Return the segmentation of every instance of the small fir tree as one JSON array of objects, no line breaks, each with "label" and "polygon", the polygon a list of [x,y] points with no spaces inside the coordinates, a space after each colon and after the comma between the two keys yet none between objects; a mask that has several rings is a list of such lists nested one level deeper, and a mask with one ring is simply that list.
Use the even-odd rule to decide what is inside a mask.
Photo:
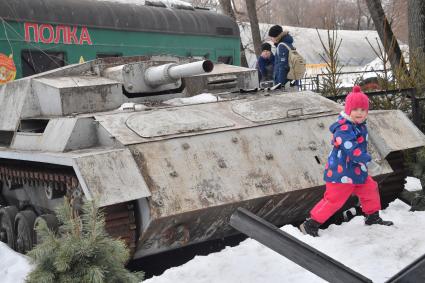
[{"label": "small fir tree", "polygon": [[56,213],[60,223],[59,234],[53,232],[48,228],[46,223],[42,222],[37,226],[37,233],[41,236],[41,241],[28,255],[36,266],[26,279],[28,283],[60,282],[67,283],[87,282],[100,283],[140,282],[143,278],[143,272],[132,273],[123,267],[129,258],[129,252],[124,242],[108,236],[105,230],[105,218],[94,201],[87,201],[83,206],[81,215],[76,214],[66,198],[64,204],[56,209]]},{"label": "small fir tree", "polygon": [[327,30],[327,41],[325,42],[322,38],[317,28],[316,30],[320,42],[325,53],[320,53],[319,55],[326,64],[326,70],[323,77],[323,82],[321,86],[319,86],[320,82],[318,80],[318,88],[323,95],[329,97],[341,95],[345,91],[341,87],[340,77],[341,75],[341,71],[344,66],[340,62],[338,53],[343,39],[339,39],[337,30]]}]

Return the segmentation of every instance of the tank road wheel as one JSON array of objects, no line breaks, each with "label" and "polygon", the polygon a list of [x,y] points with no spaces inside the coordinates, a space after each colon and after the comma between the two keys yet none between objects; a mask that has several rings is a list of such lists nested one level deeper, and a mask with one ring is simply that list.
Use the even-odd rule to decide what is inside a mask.
[{"label": "tank road wheel", "polygon": [[2,208],[2,207],[7,205],[7,203],[5,199],[1,193],[1,190],[0,193],[0,208]]},{"label": "tank road wheel", "polygon": [[8,245],[10,248],[15,249],[15,238],[14,219],[18,212],[18,209],[14,206],[7,206],[0,209],[0,240]]},{"label": "tank road wheel", "polygon": [[36,218],[34,225],[33,231],[34,235],[34,245],[42,243],[40,235],[38,234],[37,233],[36,227],[42,222],[46,223],[47,227],[56,234],[58,231],[59,223],[55,215],[51,214],[45,214]]},{"label": "tank road wheel", "polygon": [[35,219],[36,221],[36,215],[33,211],[29,210],[25,210],[18,213],[15,218],[16,243],[16,251],[24,254],[32,249],[34,244],[34,230],[33,230]]},{"label": "tank road wheel", "polygon": [[2,193],[3,188],[4,186],[2,181],[0,179],[0,208],[5,207],[3,206],[7,206],[7,202],[5,198]]}]

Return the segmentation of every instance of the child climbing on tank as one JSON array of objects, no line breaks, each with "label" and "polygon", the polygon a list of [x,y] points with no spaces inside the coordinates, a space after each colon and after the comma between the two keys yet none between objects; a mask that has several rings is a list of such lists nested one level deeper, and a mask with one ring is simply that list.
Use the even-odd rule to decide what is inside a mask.
[{"label": "child climbing on tank", "polygon": [[336,122],[329,127],[332,134],[332,143],[333,147],[325,166],[324,177],[326,184],[326,190],[322,199],[313,208],[310,212],[310,218],[300,225],[300,229],[303,233],[316,237],[320,226],[342,207],[352,193],[357,195],[360,201],[362,210],[365,215],[365,224],[370,225],[377,224],[389,226],[394,224],[390,221],[385,221],[378,215],[381,208],[379,192],[377,183],[367,174],[379,166],[372,161],[371,157],[367,151],[368,133],[366,123],[366,119],[368,114],[369,102],[368,97],[362,92],[360,86],[354,86],[352,92],[348,94],[345,103],[345,109],[340,114]]}]

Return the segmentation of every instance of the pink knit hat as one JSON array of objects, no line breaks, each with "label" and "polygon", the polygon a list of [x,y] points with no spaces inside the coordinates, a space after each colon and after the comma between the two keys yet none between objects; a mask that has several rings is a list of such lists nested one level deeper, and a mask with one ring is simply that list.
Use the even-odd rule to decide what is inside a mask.
[{"label": "pink knit hat", "polygon": [[349,115],[353,109],[360,108],[367,110],[369,110],[369,101],[368,96],[364,94],[361,90],[360,86],[357,85],[353,87],[352,92],[347,95],[345,102],[345,113]]}]

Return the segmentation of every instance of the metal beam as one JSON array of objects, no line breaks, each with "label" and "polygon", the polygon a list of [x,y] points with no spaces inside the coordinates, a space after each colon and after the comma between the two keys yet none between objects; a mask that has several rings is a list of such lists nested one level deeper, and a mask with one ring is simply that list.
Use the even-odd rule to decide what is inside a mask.
[{"label": "metal beam", "polygon": [[343,283],[371,282],[373,281],[356,272],[344,265],[292,236],[270,223],[243,208],[239,208],[232,215],[230,219],[230,225],[234,228],[254,239],[289,259],[295,263],[315,274],[328,282]]},{"label": "metal beam", "polygon": [[385,282],[388,283],[406,283],[425,282],[425,254],[410,264],[395,275],[387,281]]}]

